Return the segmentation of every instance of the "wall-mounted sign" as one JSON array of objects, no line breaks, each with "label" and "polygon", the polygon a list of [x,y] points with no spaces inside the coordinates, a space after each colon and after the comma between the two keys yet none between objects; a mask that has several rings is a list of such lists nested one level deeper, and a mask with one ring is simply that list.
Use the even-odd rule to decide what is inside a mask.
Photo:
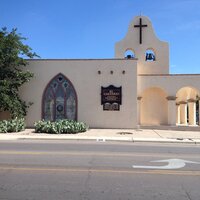
[{"label": "wall-mounted sign", "polygon": [[111,85],[107,87],[101,87],[101,103],[103,106],[103,110],[110,110],[108,111],[116,110],[120,110],[120,106],[122,103],[122,87],[116,87],[112,85]]}]

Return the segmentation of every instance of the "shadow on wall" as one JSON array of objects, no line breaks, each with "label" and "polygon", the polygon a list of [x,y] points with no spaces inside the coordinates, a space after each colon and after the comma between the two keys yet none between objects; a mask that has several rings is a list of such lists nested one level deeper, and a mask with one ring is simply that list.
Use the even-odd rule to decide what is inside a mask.
[{"label": "shadow on wall", "polygon": [[146,90],[142,93],[141,106],[141,125],[167,125],[168,123],[168,106],[166,96],[167,98],[167,93],[163,90],[161,88],[153,87]]}]

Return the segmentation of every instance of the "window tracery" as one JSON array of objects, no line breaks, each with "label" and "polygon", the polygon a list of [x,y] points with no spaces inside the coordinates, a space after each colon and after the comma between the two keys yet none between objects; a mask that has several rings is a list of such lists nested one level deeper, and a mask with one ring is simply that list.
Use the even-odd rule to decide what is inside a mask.
[{"label": "window tracery", "polygon": [[44,120],[48,120],[53,121],[61,119],[65,119],[76,120],[76,114],[77,100],[76,93],[73,86],[69,80],[63,75],[59,73],[56,77],[51,80],[44,92],[43,99],[43,116],[42,116]]}]

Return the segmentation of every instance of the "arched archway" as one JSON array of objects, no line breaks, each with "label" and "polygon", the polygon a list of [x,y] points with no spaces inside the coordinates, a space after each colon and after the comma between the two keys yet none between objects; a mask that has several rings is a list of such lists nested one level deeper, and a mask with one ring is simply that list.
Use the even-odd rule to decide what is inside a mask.
[{"label": "arched archway", "polygon": [[47,120],[54,121],[60,119],[64,119],[77,120],[77,95],[72,83],[71,82],[68,78],[67,78],[62,74],[60,73],[54,77],[48,84],[45,89],[43,94],[42,105],[42,119]]},{"label": "arched archway", "polygon": [[140,121],[141,125],[164,125],[168,123],[168,109],[167,98],[166,100],[167,95],[164,90],[160,89],[162,88],[153,87],[145,90],[142,94],[141,102],[140,107]]},{"label": "arched archway", "polygon": [[178,90],[176,94],[177,100],[176,98],[177,112],[177,124],[190,125],[195,125],[199,124],[199,92],[196,88],[188,86],[187,86]]},{"label": "arched archway", "polygon": [[199,93],[198,89],[194,88],[195,87],[185,86],[187,87],[183,87],[178,90],[176,94],[177,99],[176,100],[177,102],[182,101],[186,101],[190,99],[196,99],[197,97],[198,95],[199,97]]}]

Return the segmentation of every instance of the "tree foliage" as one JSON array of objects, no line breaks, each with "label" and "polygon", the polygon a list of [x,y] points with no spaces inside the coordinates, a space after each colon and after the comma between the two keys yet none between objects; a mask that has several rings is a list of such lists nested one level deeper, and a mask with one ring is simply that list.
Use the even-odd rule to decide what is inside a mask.
[{"label": "tree foliage", "polygon": [[38,57],[36,53],[32,52],[32,49],[27,45],[23,44],[23,41],[27,39],[23,37],[22,38],[21,34],[17,33],[17,29],[14,29],[10,32],[7,31],[7,28],[2,28],[0,31],[0,111],[9,111],[12,118],[18,117],[22,117],[26,115],[27,109],[30,105],[21,99],[19,95],[19,89],[23,84],[27,82],[33,77],[33,73],[29,71],[24,69],[24,68],[28,63],[26,59],[31,58]]}]

